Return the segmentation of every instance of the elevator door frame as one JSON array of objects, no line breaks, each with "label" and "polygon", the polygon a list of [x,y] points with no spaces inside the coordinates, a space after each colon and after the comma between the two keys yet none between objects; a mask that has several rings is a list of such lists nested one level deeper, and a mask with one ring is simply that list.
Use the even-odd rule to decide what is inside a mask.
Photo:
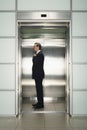
[{"label": "elevator door frame", "polygon": [[[71,21],[69,17],[69,21],[67,16],[66,19],[61,20],[57,19],[44,19],[46,18],[39,19],[35,19],[37,18],[33,19],[32,18],[30,19],[25,19],[27,18],[21,19],[19,17],[18,22],[18,28],[20,28],[21,24],[21,23],[25,23],[26,24],[32,22],[32,23],[43,22],[58,23],[58,22],[61,23],[61,22],[66,23],[69,25],[69,39],[67,40],[69,40],[66,54],[67,56],[67,64],[66,62],[67,66],[67,79],[66,83],[67,81],[66,90],[67,94],[66,99],[67,101],[66,106],[67,104],[66,109],[67,109],[66,112],[67,113],[71,114],[70,113],[70,103],[71,105],[70,100],[70,77],[69,79],[70,73],[70,52],[71,38]],[[19,79],[18,88],[19,92],[18,97],[18,114],[21,114],[22,110],[21,99],[22,94],[21,91],[21,82],[20,84],[21,77],[19,76],[21,76],[20,72],[21,74],[21,68],[20,70],[21,66],[20,62],[21,64],[20,53],[20,46],[18,41],[19,51],[18,49],[19,59],[19,63],[18,61],[19,65],[18,63],[19,73],[18,75]]]}]

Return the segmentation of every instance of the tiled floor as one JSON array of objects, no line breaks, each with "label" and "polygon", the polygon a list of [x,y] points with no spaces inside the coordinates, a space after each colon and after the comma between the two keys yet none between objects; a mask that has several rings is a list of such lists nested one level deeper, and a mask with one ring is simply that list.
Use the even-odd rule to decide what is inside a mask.
[{"label": "tiled floor", "polygon": [[[15,118],[16,117],[0,117],[0,130],[87,130],[87,117],[71,117],[62,111],[61,112],[61,107],[63,111],[64,109],[64,107],[62,103],[61,102],[58,108],[58,104],[53,105],[57,107],[56,110],[60,110],[59,112],[57,111],[54,112],[52,107],[50,112],[49,110],[52,104],[44,104],[46,105],[44,109],[42,110],[34,110],[31,106],[30,108],[31,104],[24,104],[23,107],[23,115],[19,117]],[[30,112],[30,110],[31,110],[33,111]],[[53,114],[52,112],[53,110]],[[29,112],[28,110],[29,109]]]}]

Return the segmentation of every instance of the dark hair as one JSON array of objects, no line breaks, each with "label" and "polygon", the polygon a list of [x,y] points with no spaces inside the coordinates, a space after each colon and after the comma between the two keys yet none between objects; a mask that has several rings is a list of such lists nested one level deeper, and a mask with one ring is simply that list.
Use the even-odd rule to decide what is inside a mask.
[{"label": "dark hair", "polygon": [[38,48],[39,46],[39,50],[43,49],[42,48],[41,44],[36,42],[37,43],[35,43]]}]

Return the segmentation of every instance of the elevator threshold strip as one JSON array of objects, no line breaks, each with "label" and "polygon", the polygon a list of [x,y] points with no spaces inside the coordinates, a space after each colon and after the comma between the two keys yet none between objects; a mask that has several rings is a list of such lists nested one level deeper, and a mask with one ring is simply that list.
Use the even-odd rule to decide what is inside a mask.
[{"label": "elevator threshold strip", "polygon": [[66,114],[66,111],[44,111],[37,110],[33,111],[22,111],[21,115],[22,114],[25,114],[28,113],[26,114],[30,113],[28,114],[33,113],[31,114],[36,113],[59,113]]}]

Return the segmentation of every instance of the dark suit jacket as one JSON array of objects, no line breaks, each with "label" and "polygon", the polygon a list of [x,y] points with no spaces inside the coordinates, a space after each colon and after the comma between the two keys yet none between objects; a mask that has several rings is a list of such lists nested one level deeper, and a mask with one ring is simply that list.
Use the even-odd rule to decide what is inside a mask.
[{"label": "dark suit jacket", "polygon": [[36,56],[33,56],[33,60],[32,73],[32,78],[34,79],[38,78],[43,79],[44,77],[44,68],[43,70],[44,62],[44,56],[41,50]]}]

